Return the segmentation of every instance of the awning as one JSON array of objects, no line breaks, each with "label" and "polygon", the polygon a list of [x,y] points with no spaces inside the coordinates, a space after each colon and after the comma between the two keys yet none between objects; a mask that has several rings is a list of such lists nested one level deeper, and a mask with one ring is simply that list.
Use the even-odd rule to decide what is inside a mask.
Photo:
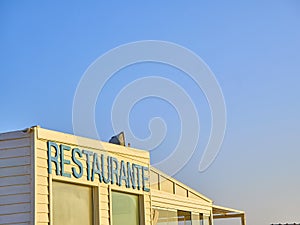
[{"label": "awning", "polygon": [[217,219],[234,218],[240,218],[241,220],[241,225],[246,225],[246,223],[245,212],[243,211],[233,209],[220,206],[213,205],[213,219]]}]

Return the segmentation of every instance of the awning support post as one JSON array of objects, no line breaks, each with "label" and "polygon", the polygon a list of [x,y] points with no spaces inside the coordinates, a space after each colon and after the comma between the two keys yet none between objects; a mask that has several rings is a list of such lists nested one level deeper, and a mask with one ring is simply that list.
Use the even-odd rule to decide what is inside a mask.
[{"label": "awning support post", "polygon": [[246,225],[246,219],[244,213],[241,217],[241,225]]}]

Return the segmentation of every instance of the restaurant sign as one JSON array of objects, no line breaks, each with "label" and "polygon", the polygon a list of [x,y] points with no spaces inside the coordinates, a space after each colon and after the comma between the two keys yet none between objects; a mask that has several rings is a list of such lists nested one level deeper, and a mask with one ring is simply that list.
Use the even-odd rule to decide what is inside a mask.
[{"label": "restaurant sign", "polygon": [[[47,142],[48,160],[48,173],[52,174],[52,167],[54,164],[56,175],[62,176],[70,178],[73,177],[78,179],[86,175],[86,179],[89,181],[93,181],[96,179],[107,184],[115,184],[119,186],[125,184],[126,188],[132,188],[149,192],[150,190],[147,186],[149,179],[149,168],[141,165],[121,160],[120,162],[117,158],[104,154],[99,154],[89,150],[85,150],[77,148],[72,148],[69,146],[62,144],[58,145],[57,143],[50,141]],[[65,159],[65,151],[71,151],[71,160]],[[71,172],[65,172],[65,165],[71,165]],[[86,164],[86,170],[84,170],[84,166],[82,162],[82,158]]]}]

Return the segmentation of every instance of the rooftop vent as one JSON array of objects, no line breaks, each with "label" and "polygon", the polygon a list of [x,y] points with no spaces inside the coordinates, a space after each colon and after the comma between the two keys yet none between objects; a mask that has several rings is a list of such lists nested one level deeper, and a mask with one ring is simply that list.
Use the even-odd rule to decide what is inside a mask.
[{"label": "rooftop vent", "polygon": [[111,138],[109,141],[109,143],[111,143],[119,145],[125,146],[125,137],[124,132],[120,132],[120,133],[112,137]]}]

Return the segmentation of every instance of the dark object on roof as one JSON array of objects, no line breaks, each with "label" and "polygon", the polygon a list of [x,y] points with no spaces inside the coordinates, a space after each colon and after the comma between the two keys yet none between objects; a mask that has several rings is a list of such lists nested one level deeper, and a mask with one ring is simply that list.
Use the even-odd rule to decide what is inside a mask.
[{"label": "dark object on roof", "polygon": [[111,143],[119,145],[125,146],[125,137],[124,132],[120,132],[120,133],[112,137],[111,138],[109,141],[109,143]]}]

